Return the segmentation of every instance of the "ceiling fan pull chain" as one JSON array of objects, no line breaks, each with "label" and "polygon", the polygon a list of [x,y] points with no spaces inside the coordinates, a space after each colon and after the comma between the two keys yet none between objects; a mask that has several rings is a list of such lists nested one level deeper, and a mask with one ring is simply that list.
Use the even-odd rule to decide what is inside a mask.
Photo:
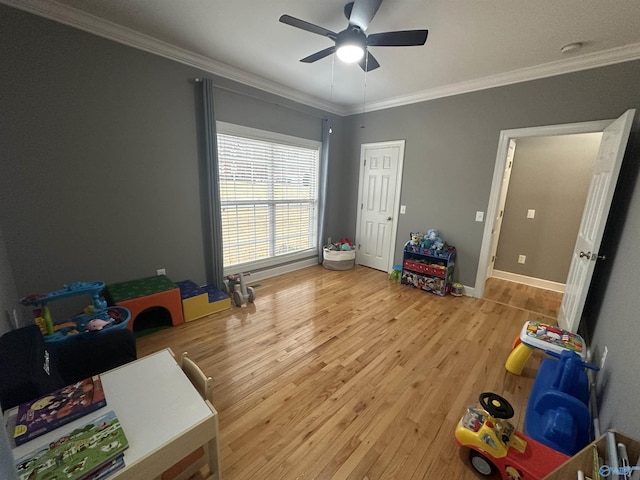
[{"label": "ceiling fan pull chain", "polygon": [[360,128],[365,128],[365,124],[364,120],[366,107],[366,100],[367,80],[368,60],[369,58],[368,51],[365,51],[365,59],[364,80],[364,91],[363,98],[362,119],[362,123]]}]

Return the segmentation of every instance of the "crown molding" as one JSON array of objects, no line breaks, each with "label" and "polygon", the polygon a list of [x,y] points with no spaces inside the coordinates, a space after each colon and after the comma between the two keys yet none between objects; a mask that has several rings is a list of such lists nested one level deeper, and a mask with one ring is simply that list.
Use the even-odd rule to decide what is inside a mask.
[{"label": "crown molding", "polygon": [[[638,43],[584,55],[566,60],[561,60],[495,75],[426,90],[409,95],[400,96],[369,104],[365,107],[367,112],[390,108],[466,93],[565,74],[640,59],[640,43]],[[348,114],[356,114],[361,112],[357,105],[348,109]]]},{"label": "crown molding", "polygon": [[347,109],[265,79],[242,70],[172,45],[152,37],[93,15],[51,0],[0,0],[1,3],[28,12],[119,43],[187,65],[230,80],[312,107],[342,116],[347,115]]},{"label": "crown molding", "polygon": [[[361,113],[360,104],[343,107],[265,79],[242,70],[175,46],[98,17],[50,0],[0,0],[4,4],[117,42],[144,51],[176,61],[210,73],[311,107],[320,109],[337,115],[344,116]],[[565,60],[561,60],[491,76],[425,90],[408,95],[399,96],[366,104],[366,112],[390,108],[507,85],[610,65],[640,59],[640,44],[633,44],[604,51],[588,54]]]}]

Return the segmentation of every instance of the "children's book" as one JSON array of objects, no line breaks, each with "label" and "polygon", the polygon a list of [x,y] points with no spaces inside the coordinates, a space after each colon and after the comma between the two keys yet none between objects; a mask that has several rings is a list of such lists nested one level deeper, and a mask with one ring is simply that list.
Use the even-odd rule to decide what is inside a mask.
[{"label": "children's book", "polygon": [[19,405],[16,418],[16,425],[14,429],[14,439],[17,446],[79,418],[106,405],[104,390],[99,376],[94,376],[65,387],[32,401]]},{"label": "children's book", "polygon": [[128,442],[120,423],[113,411],[110,411],[77,428],[54,441],[35,450],[16,461],[16,467],[19,479],[24,480],[35,478],[78,480],[99,479],[123,467],[122,453],[128,446]]}]

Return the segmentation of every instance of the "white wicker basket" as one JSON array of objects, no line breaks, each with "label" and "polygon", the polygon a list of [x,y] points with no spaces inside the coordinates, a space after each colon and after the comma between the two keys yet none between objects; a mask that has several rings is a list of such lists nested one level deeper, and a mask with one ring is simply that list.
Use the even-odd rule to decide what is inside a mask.
[{"label": "white wicker basket", "polygon": [[325,247],[323,249],[323,266],[328,269],[333,270],[347,270],[353,268],[355,264],[355,256],[356,254],[355,250],[348,250],[344,251],[331,250]]}]

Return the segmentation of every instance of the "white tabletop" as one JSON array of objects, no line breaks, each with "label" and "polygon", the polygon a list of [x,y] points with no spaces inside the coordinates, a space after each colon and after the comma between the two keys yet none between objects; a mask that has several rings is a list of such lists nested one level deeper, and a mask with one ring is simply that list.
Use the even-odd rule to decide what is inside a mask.
[{"label": "white tabletop", "polygon": [[[13,449],[14,458],[18,459],[40,446],[55,440],[65,433],[111,410],[115,411],[129,442],[129,448],[124,452],[125,468],[112,477],[135,478],[143,472],[159,474],[174,464],[199,445],[215,434],[212,427],[216,412],[202,398],[178,365],[170,350],[166,349],[102,374],[101,378],[107,402],[107,406]],[[11,417],[15,418],[17,408],[5,413],[9,432],[13,431]]]}]

